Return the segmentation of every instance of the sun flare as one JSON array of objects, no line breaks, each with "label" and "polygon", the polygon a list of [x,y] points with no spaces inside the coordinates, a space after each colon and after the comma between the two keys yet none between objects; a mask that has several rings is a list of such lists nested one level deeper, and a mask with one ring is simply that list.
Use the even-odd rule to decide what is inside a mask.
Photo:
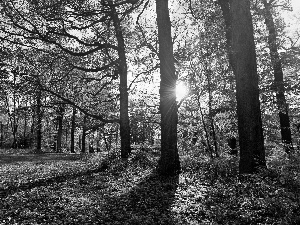
[{"label": "sun flare", "polygon": [[177,101],[180,101],[187,96],[189,91],[187,86],[182,82],[178,82],[176,86],[176,97]]}]

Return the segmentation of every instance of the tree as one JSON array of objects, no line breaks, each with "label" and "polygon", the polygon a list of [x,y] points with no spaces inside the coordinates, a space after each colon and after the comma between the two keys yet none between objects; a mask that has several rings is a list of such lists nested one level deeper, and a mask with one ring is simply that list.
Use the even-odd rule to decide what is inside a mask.
[{"label": "tree", "polygon": [[57,152],[61,152],[62,144],[63,127],[63,119],[65,111],[65,105],[63,103],[59,103],[58,107],[56,111],[57,111],[57,125],[56,146],[56,150]]},{"label": "tree", "polygon": [[87,117],[85,114],[83,118],[82,133],[82,137],[81,142],[82,140],[81,147],[81,153],[85,153],[86,151],[86,143],[87,127]]},{"label": "tree", "polygon": [[276,29],[273,17],[271,10],[272,10],[272,1],[263,0],[264,10],[264,14],[265,22],[268,32],[268,41],[272,66],[274,75],[274,88],[276,95],[277,102],[277,106],[279,111],[279,116],[281,135],[282,142],[287,145],[292,147],[292,141],[290,125],[290,121],[288,113],[288,107],[285,96],[285,91],[283,73],[281,58],[280,58],[278,50],[277,35]]},{"label": "tree", "polygon": [[42,92],[39,88],[36,93],[36,128],[36,151],[37,153],[41,153],[42,151],[42,121],[43,117],[42,106]]},{"label": "tree", "polygon": [[219,3],[221,6],[225,22],[227,43],[229,54],[229,58],[231,66],[235,75],[236,83],[237,112],[238,118],[238,128],[240,152],[240,162],[239,167],[240,173],[251,173],[255,171],[258,166],[265,166],[265,159],[264,142],[260,107],[256,58],[254,36],[251,13],[250,12],[250,4],[249,0],[220,0]]},{"label": "tree", "polygon": [[118,65],[118,70],[120,78],[120,83],[119,87],[120,95],[120,125],[121,147],[121,158],[127,158],[131,150],[130,143],[130,127],[128,111],[128,97],[127,74],[127,66],[125,50],[125,43],[121,25],[119,17],[116,11],[116,8],[112,4],[111,9],[112,18],[115,29],[116,36],[118,45],[118,55],[120,61]]},{"label": "tree", "polygon": [[[51,46],[47,50],[61,61],[73,70],[78,70],[88,73],[97,73],[98,77],[95,81],[102,81],[104,78],[114,80],[119,76],[120,80],[119,91],[120,89],[120,106],[119,119],[107,119],[102,115],[95,115],[94,117],[102,122],[109,123],[119,122],[120,126],[121,140],[121,156],[125,159],[130,151],[130,131],[128,111],[127,74],[127,65],[125,51],[125,46],[121,23],[118,15],[122,15],[122,20],[131,12],[140,5],[137,1],[115,1],[107,0],[92,2],[85,1],[85,2],[75,0],[70,2],[36,2],[28,1],[20,7],[14,7],[16,3],[8,1],[1,2],[3,13],[6,17],[7,23],[0,23],[3,28],[3,32],[7,34],[5,40],[9,42],[14,42],[22,46],[37,48],[35,43],[41,43],[46,46]],[[68,103],[74,106],[79,110],[89,116],[92,116],[90,112],[80,107],[66,96],[57,93],[46,87],[42,87],[43,91],[46,91]],[[115,30],[115,35],[111,35],[111,24],[112,22]],[[102,87],[98,93],[106,88],[108,81],[102,90]],[[7,24],[11,25],[11,30],[7,28]],[[15,38],[22,35],[22,40]],[[83,37],[75,36],[79,34]]]},{"label": "tree", "polygon": [[75,153],[75,137],[76,121],[76,108],[74,107],[73,106],[72,111],[71,127],[71,140],[70,151],[71,153]]},{"label": "tree", "polygon": [[177,77],[175,73],[175,69],[173,53],[173,46],[171,32],[171,24],[168,7],[168,0],[156,0],[156,8],[158,32],[159,49],[160,71],[160,102],[161,124],[161,156],[159,161],[158,170],[161,175],[172,175],[177,174],[180,170],[180,164],[177,143],[177,123],[178,121],[176,95],[176,85]]}]

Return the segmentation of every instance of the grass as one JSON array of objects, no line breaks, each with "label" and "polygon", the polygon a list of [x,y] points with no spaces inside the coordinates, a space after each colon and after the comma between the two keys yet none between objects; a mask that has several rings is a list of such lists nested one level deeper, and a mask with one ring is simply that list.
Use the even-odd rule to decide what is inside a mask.
[{"label": "grass", "polygon": [[202,155],[182,154],[181,161],[183,171],[180,175],[169,178],[159,177],[154,170],[159,156],[151,151],[137,151],[127,160],[122,160],[113,155],[108,159],[100,154],[69,157],[65,155],[40,156],[34,159],[25,155],[24,160],[18,157],[10,160],[4,160],[0,166],[0,193],[4,193],[0,200],[0,224],[167,224],[300,224],[299,169],[299,154],[292,157],[270,155],[269,170],[253,175],[238,176],[238,160],[233,157],[222,157],[213,161]]}]

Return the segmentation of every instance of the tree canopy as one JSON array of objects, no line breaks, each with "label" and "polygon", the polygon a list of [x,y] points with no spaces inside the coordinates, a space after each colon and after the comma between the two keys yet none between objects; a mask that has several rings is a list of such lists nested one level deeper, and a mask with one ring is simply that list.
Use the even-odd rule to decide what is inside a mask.
[{"label": "tree canopy", "polygon": [[1,128],[1,146],[25,147],[36,146],[37,150],[51,146],[58,151],[65,149],[84,152],[88,145],[89,150],[117,148],[123,158],[127,158],[135,145],[145,145],[158,146],[162,152],[158,170],[164,175],[177,174],[180,170],[179,152],[194,149],[205,152],[213,159],[228,153],[228,139],[235,138],[238,144],[241,173],[253,172],[259,167],[266,166],[267,145],[271,142],[281,143],[287,153],[296,150],[299,138],[299,78],[299,31],[290,25],[299,23],[299,16],[292,17],[294,1],[283,0],[255,1],[246,0],[190,1],[185,2],[173,0],[118,0],[18,1],[2,0],[0,24]]}]

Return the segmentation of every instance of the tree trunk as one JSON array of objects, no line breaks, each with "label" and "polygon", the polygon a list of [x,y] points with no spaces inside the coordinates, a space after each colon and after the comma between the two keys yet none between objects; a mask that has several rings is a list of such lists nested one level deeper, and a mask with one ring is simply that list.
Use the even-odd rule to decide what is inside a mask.
[{"label": "tree trunk", "polygon": [[17,111],[16,113],[16,111],[15,98],[14,100],[14,105],[13,120],[12,128],[13,134],[13,141],[12,148],[18,148],[17,132],[18,130],[18,124],[16,116]]},{"label": "tree trunk", "polygon": [[0,123],[0,136],[1,134],[0,141],[0,148],[4,147],[3,146],[4,140],[4,129],[3,128],[4,126],[1,120]]},{"label": "tree trunk", "polygon": [[[78,145],[80,149],[82,146],[82,138],[81,137],[83,136],[79,135],[78,138]],[[82,150],[81,151],[82,153]]]},{"label": "tree trunk", "polygon": [[273,69],[274,75],[274,86],[276,94],[277,105],[279,112],[280,127],[281,131],[282,142],[290,146],[292,145],[292,139],[291,135],[290,122],[288,112],[288,105],[287,105],[284,93],[285,91],[283,76],[282,63],[278,51],[278,45],[276,39],[277,35],[273,18],[271,11],[271,4],[264,0],[263,2],[265,9],[264,13],[265,21],[266,26],[269,33],[268,38],[268,42],[270,51],[271,61]]},{"label": "tree trunk", "polygon": [[41,90],[39,90],[37,91],[36,102],[36,114],[37,118],[36,133],[36,151],[37,153],[41,153],[42,149],[41,151],[42,134],[42,116],[43,118],[41,107],[42,107],[41,94]]},{"label": "tree trunk", "polygon": [[65,142],[64,147],[67,148],[68,140],[68,135],[69,127],[67,123],[65,130]]},{"label": "tree trunk", "polygon": [[160,101],[161,123],[161,155],[158,166],[158,172],[162,175],[168,175],[166,176],[177,174],[180,170],[180,164],[177,146],[177,124],[178,120],[176,96],[176,84],[177,78],[175,71],[173,52],[173,46],[171,34],[171,25],[168,7],[168,0],[156,0],[156,7],[158,31],[159,48],[160,70]]},{"label": "tree trunk", "polygon": [[96,144],[97,152],[101,152],[100,145],[100,140],[97,140]]},{"label": "tree trunk", "polygon": [[72,119],[71,124],[71,144],[70,149],[71,153],[75,153],[75,130],[76,126],[75,128],[76,122],[75,124],[76,120],[76,109],[77,108],[73,107]]},{"label": "tree trunk", "polygon": [[[23,142],[24,148],[28,148],[28,144],[29,140],[28,142],[27,129],[27,121],[28,123],[27,118],[27,111],[25,111],[24,114],[24,123],[23,138]],[[26,105],[27,107],[27,104]]]},{"label": "tree trunk", "polygon": [[95,152],[94,147],[94,140],[91,140],[90,138],[89,143],[89,153],[94,153]]},{"label": "tree trunk", "polygon": [[62,133],[63,127],[63,118],[64,112],[65,110],[63,105],[59,105],[59,107],[57,113],[58,113],[57,118],[58,127],[57,134],[57,138],[56,143],[57,141],[56,148],[56,152],[61,152],[62,144],[62,137],[63,131]]},{"label": "tree trunk", "polygon": [[204,145],[205,150],[209,152],[211,159],[213,158],[213,153],[212,148],[210,142],[209,136],[207,128],[205,121],[205,119],[201,106],[200,100],[200,96],[198,96],[197,99],[200,113],[203,127],[205,133],[205,137],[207,146],[205,147]]},{"label": "tree trunk", "polygon": [[[17,146],[17,131],[18,127],[16,115],[16,103],[15,90],[13,90],[13,108],[14,109],[10,110],[10,101],[8,95],[6,95],[6,101],[7,113],[9,118],[8,123],[10,123],[11,127],[11,129],[13,136],[13,143],[11,145],[12,148],[16,148]],[[14,76],[15,78],[15,75]]]},{"label": "tree trunk", "polygon": [[82,138],[81,142],[82,140],[81,147],[82,145],[81,152],[84,153],[85,153],[86,146],[85,148],[86,142],[86,129],[87,117],[88,116],[84,115],[83,128],[82,134]]},{"label": "tree trunk", "polygon": [[115,8],[115,6],[111,6],[113,23],[115,28],[116,36],[118,44],[118,53],[119,59],[118,70],[120,78],[120,83],[119,87],[120,95],[120,125],[121,147],[121,158],[128,158],[129,153],[131,152],[130,143],[130,127],[128,111],[128,103],[127,70],[127,66],[125,50],[125,43],[119,18]]},{"label": "tree trunk", "polygon": [[217,140],[216,135],[214,123],[214,119],[212,113],[212,98],[211,83],[211,79],[212,71],[210,70],[209,69],[207,73],[206,73],[208,85],[208,96],[209,94],[208,100],[209,112],[209,116],[211,131],[212,140],[213,140],[215,156],[218,157],[219,157],[218,150]]},{"label": "tree trunk", "polygon": [[218,148],[218,146],[217,139],[215,130],[214,121],[212,117],[210,119],[211,124],[212,136],[214,147],[215,157],[219,157]]},{"label": "tree trunk", "polygon": [[16,73],[13,73],[13,104],[13,122],[12,126],[13,136],[13,141],[12,148],[18,148],[18,142],[17,138],[18,124],[17,114],[16,99]]},{"label": "tree trunk", "polygon": [[226,38],[231,37],[231,39],[227,40],[227,45],[229,48],[229,58],[236,80],[237,116],[238,114],[238,127],[240,151],[240,163],[239,167],[240,173],[253,173],[258,166],[265,166],[265,157],[263,133],[259,98],[258,81],[255,47],[252,20],[249,0],[219,0],[222,9],[226,27]]},{"label": "tree trunk", "polygon": [[35,137],[34,139],[35,134],[34,129],[36,122],[35,123],[36,117],[36,109],[34,108],[32,108],[32,118],[30,130],[30,134],[29,147],[33,147],[34,143],[34,141]]}]

